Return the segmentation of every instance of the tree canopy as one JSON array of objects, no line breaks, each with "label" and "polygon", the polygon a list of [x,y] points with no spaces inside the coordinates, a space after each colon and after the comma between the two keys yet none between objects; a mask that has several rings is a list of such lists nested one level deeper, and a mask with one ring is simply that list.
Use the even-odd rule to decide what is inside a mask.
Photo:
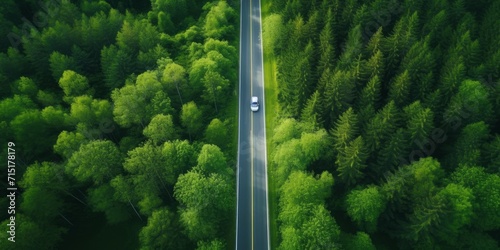
[{"label": "tree canopy", "polygon": [[[161,0],[141,1],[91,0],[73,1],[8,1],[0,7],[0,33],[4,38],[0,43],[0,148],[7,153],[8,142],[14,143],[15,155],[1,154],[0,159],[16,163],[16,181],[19,185],[16,203],[16,245],[8,245],[6,238],[0,240],[0,249],[56,249],[93,248],[97,245],[109,248],[158,249],[220,249],[226,246],[231,220],[221,219],[234,210],[235,157],[233,153],[236,112],[229,104],[236,103],[238,74],[238,2],[231,0]],[[197,190],[191,195],[183,196],[176,190],[189,190],[191,186],[181,184],[192,173],[201,174],[199,183],[207,190]],[[188,202],[190,197],[207,198],[205,191],[212,195],[204,208]],[[8,197],[3,197],[0,204],[8,204]],[[203,237],[192,236],[205,230]],[[84,228],[104,228],[89,231]]]},{"label": "tree canopy", "polygon": [[[271,9],[263,15],[263,44],[265,69],[271,76],[265,78],[273,90],[265,93],[277,98],[271,126],[270,159],[270,179],[279,191],[287,187],[297,171],[317,176],[327,171],[335,177],[336,183],[325,200],[329,211],[341,225],[340,241],[331,240],[328,249],[422,249],[499,248],[494,211],[496,179],[500,174],[497,162],[499,124],[498,105],[499,76],[497,66],[500,61],[497,49],[500,37],[492,31],[500,27],[498,20],[499,3],[490,0],[472,4],[464,1],[318,1],[280,0],[263,3]],[[282,249],[310,249],[304,242],[302,228],[287,224],[307,208],[285,209],[279,206],[271,214],[277,214],[278,245]],[[287,193],[281,191],[276,194],[279,205],[288,199]],[[325,136],[319,136],[320,131],[329,131]],[[305,201],[310,198],[295,194]],[[306,195],[315,195],[308,190]]]}]

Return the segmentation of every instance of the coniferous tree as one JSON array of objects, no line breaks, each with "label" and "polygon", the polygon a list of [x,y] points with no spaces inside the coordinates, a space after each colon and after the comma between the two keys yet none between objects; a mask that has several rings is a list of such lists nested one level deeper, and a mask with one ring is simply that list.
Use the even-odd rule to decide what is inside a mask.
[{"label": "coniferous tree", "polygon": [[358,134],[358,117],[355,113],[351,107],[343,113],[330,131],[333,138],[333,146],[336,152],[340,152],[346,148],[352,140],[353,141],[357,136]]},{"label": "coniferous tree", "polygon": [[400,68],[402,70],[407,70],[409,77],[412,81],[413,85],[410,90],[410,94],[416,99],[420,99],[421,100],[425,98],[433,88],[434,84],[433,80],[435,68],[435,61],[433,53],[429,47],[429,37],[426,38],[415,43],[409,50],[406,54],[401,63]]},{"label": "coniferous tree", "polygon": [[456,93],[460,85],[465,78],[466,69],[464,63],[463,57],[457,55],[453,55],[455,56],[449,58],[444,64],[441,71],[439,83],[439,88],[443,94],[447,98],[443,101],[448,102],[451,96]]},{"label": "coniferous tree", "polygon": [[375,33],[371,36],[366,46],[365,45],[364,53],[366,57],[373,56],[379,51],[382,49],[382,42],[384,38],[383,33],[383,28],[381,27],[379,27]]},{"label": "coniferous tree", "polygon": [[284,110],[293,117],[297,117],[304,106],[307,99],[311,93],[311,87],[310,86],[313,69],[311,67],[311,63],[313,48],[312,43],[308,43],[304,50],[298,54],[293,54],[298,52],[292,49],[288,49],[283,58],[281,63],[282,67],[278,68],[278,80],[283,83],[278,97],[284,104]]},{"label": "coniferous tree", "polygon": [[389,89],[389,100],[394,102],[398,107],[401,107],[406,105],[411,101],[410,90],[412,87],[412,79],[411,79],[407,70],[404,71],[404,72],[396,76],[390,84]]},{"label": "coniferous tree", "polygon": [[[399,167],[406,162],[408,145],[408,140],[406,139],[405,132],[401,127],[394,133],[384,147],[380,149],[377,156],[377,160],[376,164],[369,164],[374,166],[373,170],[370,169],[373,175],[378,176],[382,175],[388,171],[392,171]],[[404,158],[404,161],[400,160]]]},{"label": "coniferous tree", "polygon": [[320,94],[318,91],[315,91],[309,98],[306,103],[304,108],[301,113],[301,119],[302,121],[310,123],[311,127],[315,129],[316,129],[322,126],[323,125],[323,121],[321,115],[321,110],[322,102]]},{"label": "coniferous tree", "polygon": [[396,129],[399,124],[399,111],[396,107],[395,102],[391,101],[374,116],[369,122],[365,130],[365,138],[367,147],[370,152],[373,152],[379,149],[383,144]]},{"label": "coniferous tree", "polygon": [[348,185],[354,184],[361,179],[364,175],[362,171],[367,166],[366,161],[368,157],[368,150],[367,150],[362,137],[358,136],[357,138],[350,142],[347,146],[340,150],[336,160],[337,169],[339,173],[339,177]]},{"label": "coniferous tree", "polygon": [[330,76],[328,70],[326,71],[322,78],[326,80],[324,96],[325,109],[326,115],[325,127],[329,128],[333,122],[337,119],[338,115],[345,111],[352,103],[354,95],[355,81],[354,77],[351,72],[339,71]]},{"label": "coniferous tree", "polygon": [[381,77],[384,75],[384,60],[382,52],[378,49],[364,65],[362,79],[366,81],[367,80],[376,76]]},{"label": "coniferous tree", "polygon": [[497,14],[500,9],[500,3],[493,1],[486,11],[483,17],[482,22],[480,29],[479,36],[479,40],[482,53],[481,57],[482,59],[486,58],[486,60],[480,60],[484,63],[480,66],[480,69],[482,65],[482,74],[483,78],[488,77],[492,79],[489,81],[498,81],[500,75],[500,71],[497,66],[500,61],[500,51],[495,49],[500,43],[500,35],[493,30],[498,30],[500,27],[500,22],[497,17]]},{"label": "coniferous tree", "polygon": [[417,101],[404,108],[407,125],[408,140],[411,142],[421,142],[427,139],[430,135],[431,131],[434,127],[433,121],[434,119],[434,115],[431,109],[422,107],[420,101]]},{"label": "coniferous tree", "polygon": [[363,128],[367,125],[369,120],[375,115],[375,111],[379,109],[381,97],[381,83],[378,75],[371,78],[361,92],[357,101],[357,109],[359,110],[360,118],[360,123]]},{"label": "coniferous tree", "polygon": [[357,25],[352,29],[350,31],[341,54],[340,55],[339,62],[337,66],[338,70],[349,70],[353,65],[360,55],[362,51],[362,33],[361,26]]},{"label": "coniferous tree", "polygon": [[423,34],[425,34],[429,37],[429,41],[431,46],[443,45],[443,47],[448,47],[445,45],[449,43],[448,39],[443,38],[451,36],[451,28],[448,24],[449,16],[449,12],[445,9],[440,9],[437,13],[429,12],[427,20],[423,25],[422,30]]},{"label": "coniferous tree", "polygon": [[319,76],[328,68],[334,68],[335,58],[336,54],[335,53],[335,39],[332,26],[333,20],[333,14],[331,8],[329,8],[327,14],[324,26],[319,36],[319,48],[320,58],[318,63],[317,72],[316,74]]},{"label": "coniferous tree", "polygon": [[392,74],[395,70],[399,64],[401,59],[403,56],[413,44],[415,39],[415,34],[418,27],[418,15],[416,11],[415,13],[409,14],[404,15],[396,24],[390,36],[383,39],[381,45],[382,51],[385,56],[387,61],[386,66],[388,74]]}]

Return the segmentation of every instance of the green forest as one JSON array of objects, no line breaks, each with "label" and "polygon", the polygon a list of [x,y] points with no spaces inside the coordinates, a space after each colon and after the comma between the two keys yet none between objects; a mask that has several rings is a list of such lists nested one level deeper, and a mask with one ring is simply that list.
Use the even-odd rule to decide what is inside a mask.
[{"label": "green forest", "polygon": [[262,5],[270,8],[263,21],[263,39],[265,56],[275,58],[279,113],[270,144],[274,149],[269,159],[271,180],[275,186],[275,201],[276,226],[273,246],[280,249],[499,249],[500,235],[500,63],[500,1],[490,0],[471,1],[457,0],[307,0],[264,0]]},{"label": "green forest", "polygon": [[[22,1],[6,0],[0,7],[0,135],[1,163],[14,160],[17,194],[15,219],[16,227],[15,243],[8,241],[5,231],[0,238],[0,249],[224,249],[234,244],[236,150],[239,18],[239,2],[234,0],[153,0],[149,1],[87,0],[30,0]],[[9,199],[4,194],[0,199],[2,232],[7,230],[11,214],[7,214]],[[3,191],[7,188],[7,166],[0,175]],[[6,151],[12,146],[15,150],[15,160]]]},{"label": "green forest", "polygon": [[[0,249],[233,249],[235,243],[238,104],[239,0],[23,0],[4,0],[0,10],[0,161],[9,165],[1,170],[0,221],[5,232],[15,215],[15,245],[2,233]],[[268,13],[262,17],[264,61],[275,60],[277,111],[269,110],[275,125],[269,132],[270,229],[273,250],[338,249],[355,250],[384,249],[500,249],[500,0],[261,0]],[[9,213],[9,190],[12,175],[16,187],[15,214]]]}]

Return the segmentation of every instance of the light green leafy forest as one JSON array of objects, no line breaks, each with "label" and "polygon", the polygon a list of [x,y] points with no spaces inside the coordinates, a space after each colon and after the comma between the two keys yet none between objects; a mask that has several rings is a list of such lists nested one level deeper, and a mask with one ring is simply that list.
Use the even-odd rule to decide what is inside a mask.
[{"label": "light green leafy forest", "polygon": [[[16,243],[10,242],[4,232],[0,238],[0,249],[234,249],[236,190],[236,151],[239,18],[239,0],[153,0],[149,1],[33,0],[20,1],[6,0],[0,8],[0,162],[9,161],[8,147],[15,149],[16,214]],[[275,198],[275,247],[285,249],[499,249],[500,234],[500,1],[430,0],[269,0],[270,13],[263,19],[263,40],[266,57],[275,59],[278,109],[271,141],[270,174],[276,194]],[[8,231],[10,199],[3,194],[0,198],[2,232]],[[0,174],[3,191],[9,187],[6,167]]]},{"label": "light green leafy forest", "polygon": [[[233,244],[235,203],[235,129],[237,125],[235,102],[237,98],[239,1],[154,0],[150,1],[85,1],[51,0],[46,1],[7,1],[2,4],[0,71],[1,87],[0,124],[2,152],[7,152],[7,142],[14,142],[17,184],[19,188],[16,212],[16,244],[7,240],[7,232],[0,237],[0,249],[219,249]],[[9,200],[2,195],[2,232],[9,220],[6,214]],[[2,188],[7,187],[7,171],[2,171]],[[7,162],[7,154],[1,153],[1,162]]]}]

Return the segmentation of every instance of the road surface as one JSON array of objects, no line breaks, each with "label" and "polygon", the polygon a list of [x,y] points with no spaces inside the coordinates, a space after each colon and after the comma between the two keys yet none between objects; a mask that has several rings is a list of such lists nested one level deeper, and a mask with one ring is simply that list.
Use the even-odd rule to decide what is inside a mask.
[{"label": "road surface", "polygon": [[[265,111],[263,77],[261,31],[260,0],[242,0],[240,8],[240,30],[239,109],[238,161],[237,182],[237,215],[236,250],[264,250],[269,249],[269,231],[267,185],[267,155],[265,135]],[[250,104],[251,96],[258,96],[261,108],[256,112],[250,111]]]}]

